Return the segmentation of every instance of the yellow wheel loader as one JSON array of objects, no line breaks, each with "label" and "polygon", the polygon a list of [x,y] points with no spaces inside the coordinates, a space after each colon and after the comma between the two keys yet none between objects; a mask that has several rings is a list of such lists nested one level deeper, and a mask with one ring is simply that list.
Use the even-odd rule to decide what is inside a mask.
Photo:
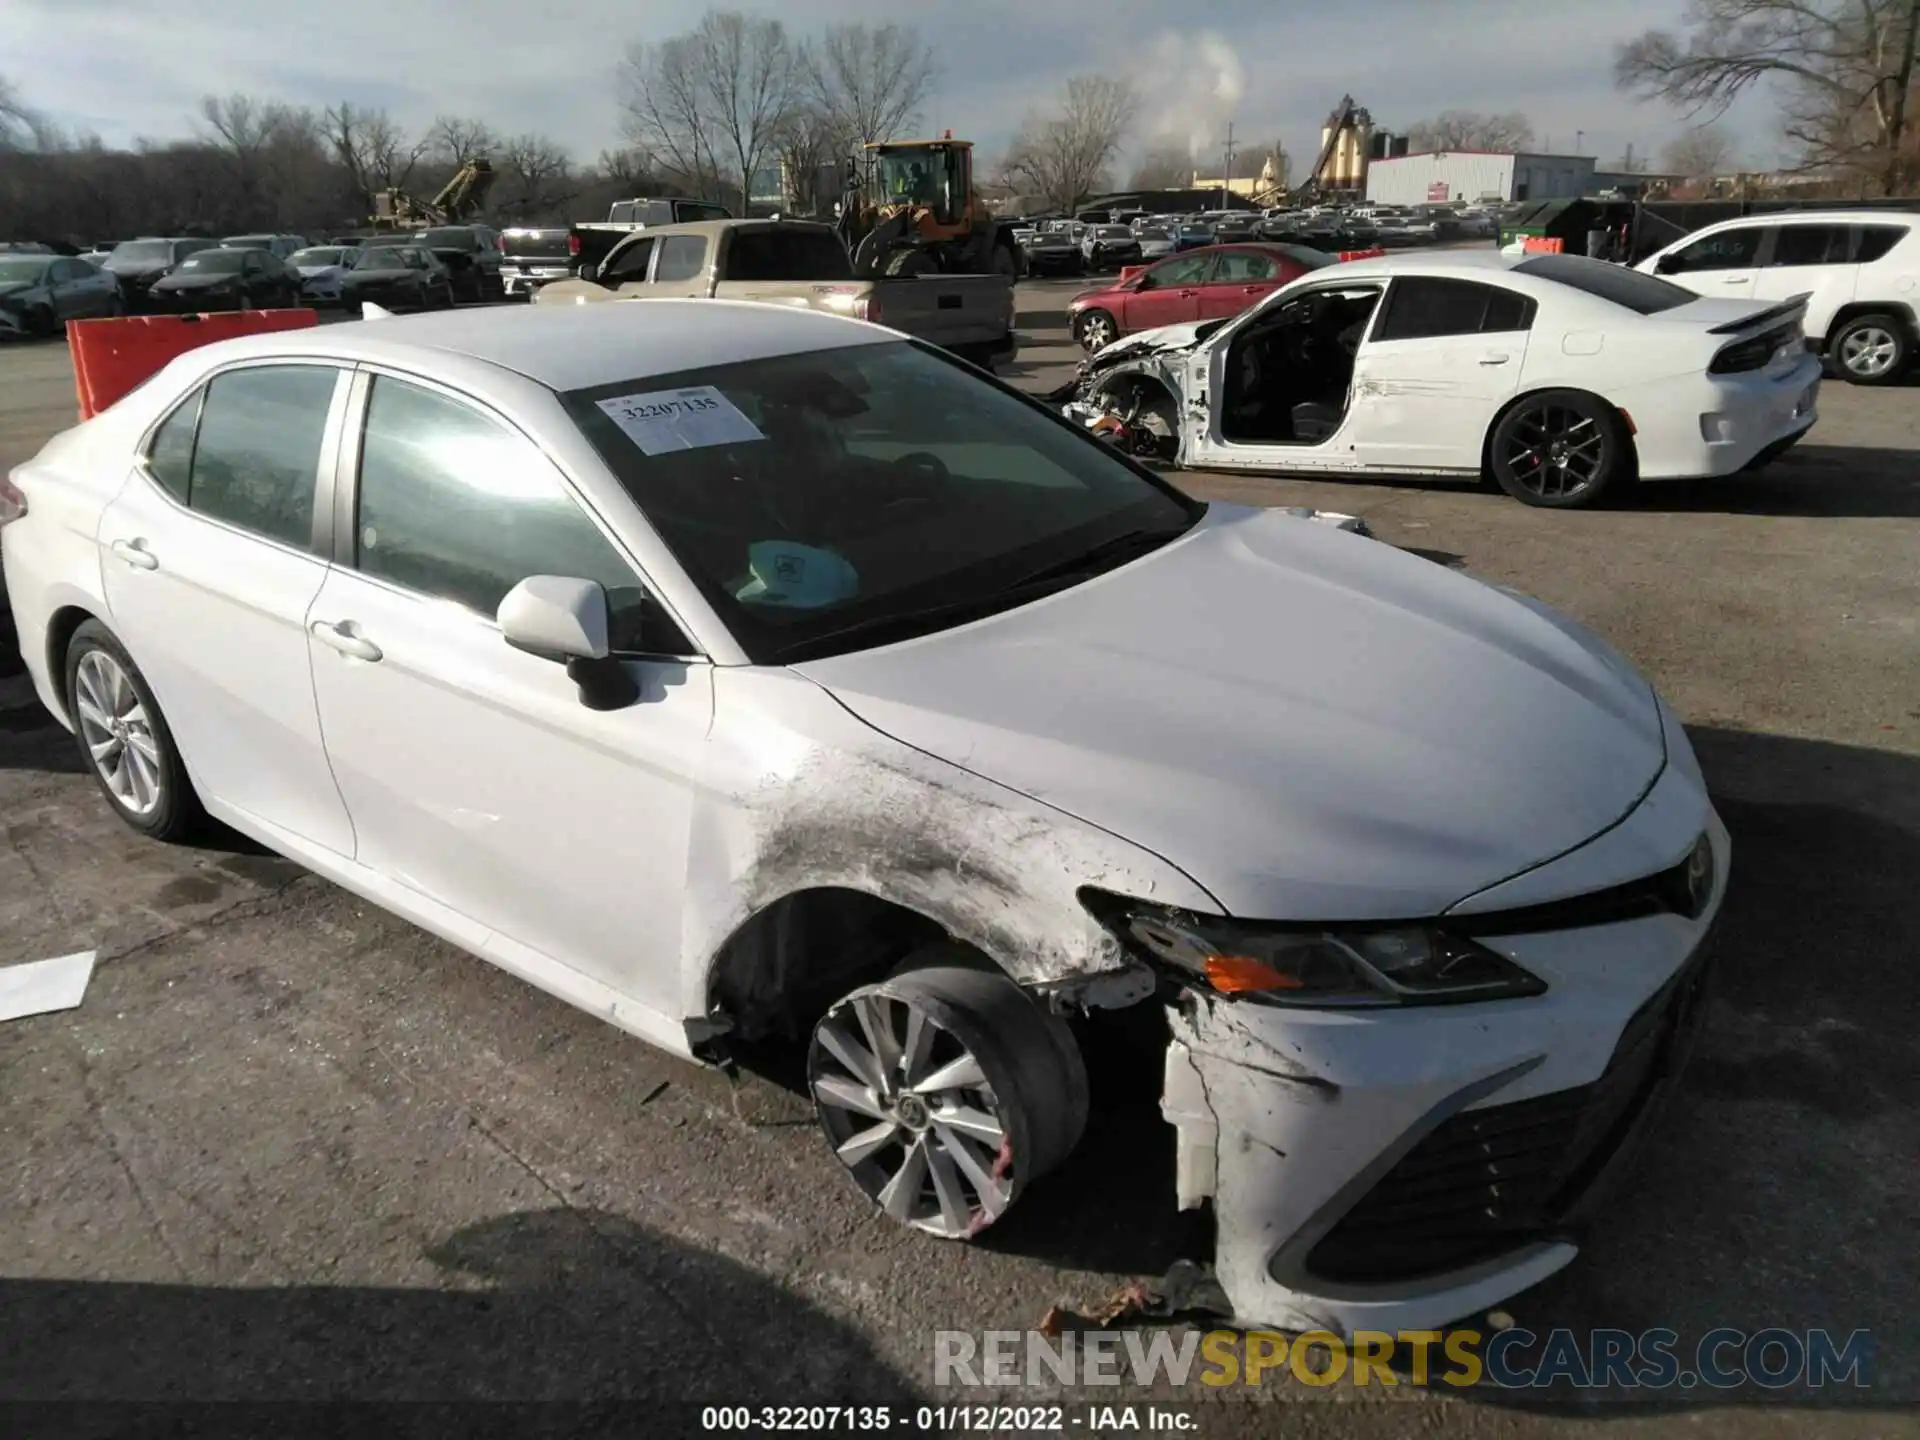
[{"label": "yellow wheel loader", "polygon": [[955,140],[949,131],[939,140],[889,142],[866,145],[864,160],[849,160],[839,227],[859,276],[907,276],[936,273],[996,273],[1015,279],[1023,266],[1010,229],[997,221],[972,183],[972,142]]}]

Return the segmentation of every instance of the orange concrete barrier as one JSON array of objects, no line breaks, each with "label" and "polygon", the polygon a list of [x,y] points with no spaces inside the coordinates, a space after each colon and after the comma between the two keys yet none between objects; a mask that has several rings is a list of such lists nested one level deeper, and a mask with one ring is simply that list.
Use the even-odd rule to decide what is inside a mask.
[{"label": "orange concrete barrier", "polygon": [[1375,247],[1370,249],[1339,252],[1337,258],[1342,262],[1382,257],[1387,253],[1384,247]]},{"label": "orange concrete barrier", "polygon": [[1523,249],[1526,254],[1557,254],[1564,252],[1564,243],[1561,239],[1545,237],[1523,237]]},{"label": "orange concrete barrier", "polygon": [[79,320],[69,322],[67,331],[82,421],[104,410],[179,355],[200,346],[240,336],[317,326],[319,314],[310,308]]}]

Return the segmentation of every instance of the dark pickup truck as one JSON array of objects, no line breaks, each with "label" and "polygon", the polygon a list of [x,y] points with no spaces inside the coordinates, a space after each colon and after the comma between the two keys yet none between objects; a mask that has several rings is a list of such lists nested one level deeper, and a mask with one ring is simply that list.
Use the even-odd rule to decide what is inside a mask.
[{"label": "dark pickup truck", "polygon": [[732,213],[722,205],[687,198],[665,197],[614,201],[605,222],[579,222],[564,226],[511,228],[503,233],[503,273],[507,296],[530,295],[549,282],[575,276],[582,265],[599,265],[618,243],[636,230],[693,221],[730,219]]}]

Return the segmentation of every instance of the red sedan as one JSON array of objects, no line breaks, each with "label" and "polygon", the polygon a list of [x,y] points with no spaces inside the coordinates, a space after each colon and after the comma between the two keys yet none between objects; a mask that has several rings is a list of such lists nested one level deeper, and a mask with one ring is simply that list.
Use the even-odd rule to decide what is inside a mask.
[{"label": "red sedan", "polygon": [[1193,249],[1126,272],[1113,284],[1077,296],[1068,307],[1073,336],[1090,352],[1124,335],[1174,324],[1233,317],[1309,271],[1338,262],[1334,256],[1299,245],[1258,242]]}]

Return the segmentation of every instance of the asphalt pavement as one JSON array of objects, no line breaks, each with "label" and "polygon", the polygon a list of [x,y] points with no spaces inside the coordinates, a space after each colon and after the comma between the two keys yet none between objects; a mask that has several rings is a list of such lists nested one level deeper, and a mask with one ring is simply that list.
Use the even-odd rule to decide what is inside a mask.
[{"label": "asphalt pavement", "polygon": [[[669,1059],[245,842],[188,850],[142,842],[112,819],[66,736],[22,694],[15,658],[0,646],[0,964],[96,947],[101,960],[80,1009],[0,1026],[0,1400],[341,1399],[948,1402],[979,1396],[933,1387],[934,1332],[1027,1328],[1054,1302],[1088,1304],[1205,1251],[1205,1221],[1173,1210],[1170,1132],[1156,1117],[1152,1076],[1117,1077],[1079,1155],[974,1244],[946,1244],[878,1220],[845,1179],[791,1088],[751,1074],[732,1079]],[[1688,722],[1736,847],[1706,1031],[1681,1093],[1572,1268],[1502,1308],[1523,1328],[1670,1328],[1690,1340],[1719,1327],[1873,1332],[1868,1387],[1672,1391],[1569,1405],[1519,1391],[1320,1388],[1289,1379],[1158,1397],[1203,1437],[1294,1435],[1917,1435],[1920,1178],[1920,971],[1920,385],[1868,392],[1830,383],[1812,440],[1762,475],[1646,489],[1615,509],[1557,515],[1466,485],[1175,478],[1204,498],[1357,512],[1387,542],[1541,596],[1595,627],[1641,665]],[[0,469],[19,462],[74,415],[71,375],[58,343],[0,344]],[[1023,284],[1016,383],[1040,389],[1067,376],[1076,356],[1062,329],[1071,281]],[[1144,1398],[1125,1389],[1069,1395],[1066,1429],[1108,1430],[1085,1405]],[[697,1412],[661,1411],[628,1434],[696,1432]]]}]

